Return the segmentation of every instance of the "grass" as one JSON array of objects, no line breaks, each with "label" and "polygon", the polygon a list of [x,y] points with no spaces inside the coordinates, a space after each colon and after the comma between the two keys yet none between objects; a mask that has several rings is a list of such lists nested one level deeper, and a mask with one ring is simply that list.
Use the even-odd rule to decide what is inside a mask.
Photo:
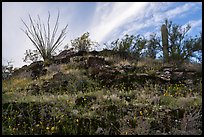
[{"label": "grass", "polygon": [[[120,88],[117,88],[102,86],[92,79],[86,76],[86,70],[73,68],[69,65],[61,65],[60,70],[65,74],[71,74],[75,77],[76,82],[82,79],[86,79],[89,86],[86,88],[86,92],[83,90],[76,90],[76,92],[70,92],[70,89],[63,90],[59,89],[52,93],[40,91],[40,94],[32,94],[25,89],[30,84],[37,84],[41,86],[44,80],[48,80],[52,79],[53,73],[41,77],[37,80],[33,81],[27,78],[23,79],[14,78],[9,80],[3,81],[2,104],[2,135],[36,135],[40,134],[53,135],[82,135],[147,135],[165,135],[202,134],[202,111],[202,100],[201,83],[190,88],[188,85],[180,84],[171,84],[163,86],[156,84],[147,84],[143,86],[137,86],[132,89],[127,89],[121,85]],[[144,66],[149,63],[141,62],[137,66]],[[71,87],[76,87],[76,83],[70,81]]]}]

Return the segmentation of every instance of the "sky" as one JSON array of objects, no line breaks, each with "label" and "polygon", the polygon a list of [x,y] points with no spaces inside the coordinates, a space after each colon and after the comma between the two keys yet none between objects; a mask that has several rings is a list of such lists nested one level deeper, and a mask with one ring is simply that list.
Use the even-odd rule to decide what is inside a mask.
[{"label": "sky", "polygon": [[104,43],[110,43],[118,38],[122,38],[125,34],[134,35],[141,34],[148,38],[149,34],[155,33],[160,37],[160,28],[166,18],[174,23],[184,27],[190,23],[191,29],[188,33],[189,36],[199,35],[202,30],[202,2],[2,2],[2,64],[6,65],[8,61],[12,61],[13,67],[21,67],[24,65],[28,65],[28,63],[23,62],[24,54],[27,49],[35,49],[34,45],[30,41],[21,28],[25,29],[25,27],[21,20],[22,18],[29,25],[29,13],[35,20],[39,14],[44,23],[46,23],[48,16],[48,10],[51,15],[51,25],[55,23],[58,12],[60,10],[59,31],[68,23],[68,28],[67,33],[62,46],[57,50],[63,50],[65,45],[70,43],[70,41],[80,36],[86,32],[89,32],[91,40],[98,42],[100,46],[95,50],[101,50],[105,48]]}]

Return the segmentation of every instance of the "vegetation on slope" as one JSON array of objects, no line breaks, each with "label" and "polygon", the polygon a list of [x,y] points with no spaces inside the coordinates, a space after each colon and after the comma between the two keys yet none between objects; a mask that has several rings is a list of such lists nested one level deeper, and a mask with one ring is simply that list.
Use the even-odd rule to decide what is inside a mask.
[{"label": "vegetation on slope", "polygon": [[[89,39],[89,33],[86,33],[71,42],[74,49],[66,49],[56,56],[52,56],[55,50],[63,39],[67,25],[59,38],[62,40],[53,45],[49,45],[49,40],[46,42],[48,45],[43,45],[43,38],[33,42],[40,53],[28,51],[25,58],[33,61],[30,65],[14,70],[9,66],[2,66],[3,79],[2,84],[2,133],[5,135],[34,135],[38,134],[77,135],[79,134],[88,135],[183,135],[202,134],[202,59],[197,63],[192,63],[189,58],[194,56],[193,52],[198,52],[202,51],[202,41],[201,36],[196,38],[184,39],[184,36],[188,30],[180,33],[181,26],[175,25],[166,21],[166,26],[168,30],[162,33],[170,32],[161,39],[170,45],[169,50],[167,45],[163,56],[165,59],[156,59],[156,55],[165,46],[160,44],[160,38],[153,34],[149,41],[140,35],[134,36],[125,35],[123,39],[114,41],[109,46],[113,48],[105,49],[101,51],[89,51],[91,45],[96,44]],[[37,54],[41,55],[44,61],[37,61],[39,56]],[[43,33],[39,28],[39,35]],[[35,39],[38,34],[33,34]],[[31,23],[31,29],[35,28]],[[31,16],[29,21],[33,22]],[[56,22],[58,22],[59,14]],[[26,35],[30,35],[25,31]]]}]

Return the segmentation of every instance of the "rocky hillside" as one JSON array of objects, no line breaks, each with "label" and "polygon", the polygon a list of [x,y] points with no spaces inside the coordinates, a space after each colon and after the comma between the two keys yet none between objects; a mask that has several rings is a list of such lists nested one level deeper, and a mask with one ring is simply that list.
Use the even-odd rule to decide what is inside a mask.
[{"label": "rocky hillside", "polygon": [[98,134],[155,134],[202,134],[202,125],[201,121],[202,115],[202,66],[199,64],[192,64],[188,63],[180,65],[166,64],[159,60],[147,59],[147,58],[138,60],[131,56],[109,50],[86,52],[77,52],[70,50],[65,50],[53,58],[53,63],[46,63],[42,61],[35,62],[14,71],[12,77],[3,81],[2,101],[3,105],[3,112],[2,116],[3,122],[3,134]]}]

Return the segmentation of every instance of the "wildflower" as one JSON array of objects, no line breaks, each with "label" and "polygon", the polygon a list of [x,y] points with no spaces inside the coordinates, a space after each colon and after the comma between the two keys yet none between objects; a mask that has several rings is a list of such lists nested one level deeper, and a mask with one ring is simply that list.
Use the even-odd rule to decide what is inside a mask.
[{"label": "wildflower", "polygon": [[52,127],[51,130],[52,131],[56,128],[54,127]]},{"label": "wildflower", "polygon": [[39,127],[39,124],[37,124],[36,127]]},{"label": "wildflower", "polygon": [[45,128],[48,130],[49,130],[49,127]]},{"label": "wildflower", "polygon": [[76,118],[76,122],[79,122],[78,118],[77,120]]},{"label": "wildflower", "polygon": [[164,96],[168,96],[169,95],[167,91],[164,95]]},{"label": "wildflower", "polygon": [[143,114],[141,110],[140,113],[141,117]]}]

